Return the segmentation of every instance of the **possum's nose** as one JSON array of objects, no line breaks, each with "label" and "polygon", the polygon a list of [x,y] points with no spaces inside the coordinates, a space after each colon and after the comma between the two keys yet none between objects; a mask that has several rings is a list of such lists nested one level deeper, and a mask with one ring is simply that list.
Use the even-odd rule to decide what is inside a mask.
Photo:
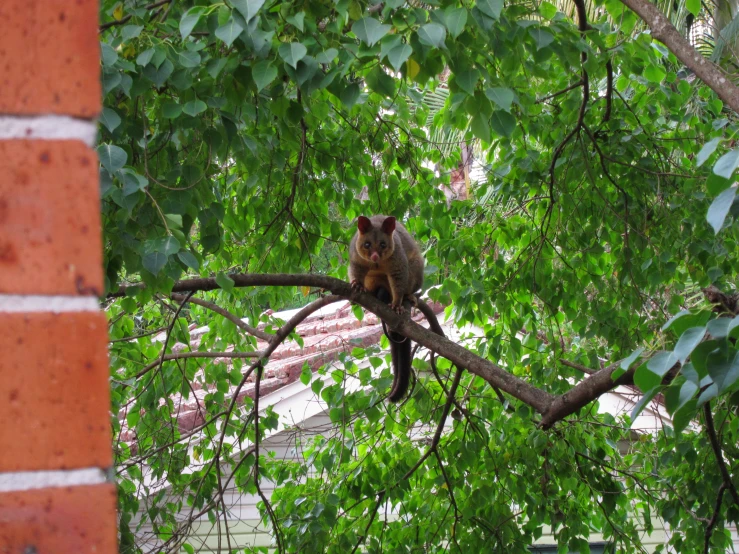
[{"label": "possum's nose", "polygon": [[371,261],[375,263],[379,262],[380,257],[378,253],[377,252],[373,252],[370,257]]}]

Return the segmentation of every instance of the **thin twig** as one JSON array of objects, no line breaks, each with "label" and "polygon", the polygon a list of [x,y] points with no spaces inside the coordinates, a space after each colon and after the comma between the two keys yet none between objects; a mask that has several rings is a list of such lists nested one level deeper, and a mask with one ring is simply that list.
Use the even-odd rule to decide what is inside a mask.
[{"label": "thin twig", "polygon": [[[116,20],[100,25],[99,30],[101,33],[106,30],[112,27],[117,26],[123,25],[129,21],[132,18],[133,14],[130,14],[118,20]],[[148,10],[154,9],[168,3],[172,2],[172,0],[160,0],[156,2],[143,7]]]},{"label": "thin twig", "polygon": [[155,362],[149,364],[139,371],[134,377],[138,379],[153,369],[163,361],[168,361],[181,359],[200,358],[236,358],[240,359],[249,358],[256,358],[262,356],[262,351],[240,352],[233,351],[231,352],[214,352],[210,351],[206,352],[194,351],[196,352],[183,352],[165,355]]},{"label": "thin twig", "polygon": [[723,495],[728,486],[724,481],[720,487],[718,492],[715,506],[713,514],[706,527],[705,533],[704,550],[704,554],[708,554],[709,550],[710,542],[713,532],[713,530],[717,522],[720,511]]},{"label": "thin twig", "polygon": [[[214,303],[198,298],[190,298],[189,302],[206,308],[221,315],[249,334],[268,342],[273,338],[273,335],[267,333],[251,326],[245,323],[242,319]],[[183,302],[185,299],[185,295],[176,294],[172,294],[171,297],[179,302]]]},{"label": "thin twig", "polygon": [[561,90],[554,93],[548,95],[540,99],[536,100],[535,104],[536,103],[542,103],[565,93],[581,86],[585,83],[582,79]]},{"label": "thin twig", "polygon": [[727,468],[716,432],[709,401],[704,404],[704,415],[706,423],[706,429],[716,460],[723,482],[729,490],[736,504],[739,505],[739,494],[732,480]]},{"label": "thin twig", "polygon": [[264,505],[271,523],[277,544],[277,552],[282,554],[283,550],[281,536],[281,531],[275,514],[269,501],[260,486],[259,479],[259,391],[263,368],[261,362],[257,366],[257,373],[255,385],[254,408],[254,424],[255,434],[254,449],[255,457],[253,477],[256,490]]}]

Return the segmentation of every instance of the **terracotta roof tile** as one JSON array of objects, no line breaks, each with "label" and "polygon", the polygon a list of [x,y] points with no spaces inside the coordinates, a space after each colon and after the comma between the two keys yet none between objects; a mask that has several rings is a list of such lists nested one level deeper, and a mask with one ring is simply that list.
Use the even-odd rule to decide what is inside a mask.
[{"label": "terracotta roof tile", "polygon": [[[325,308],[313,314],[299,325],[296,330],[303,340],[303,346],[293,340],[284,342],[271,356],[266,366],[260,385],[260,397],[271,393],[298,379],[305,364],[313,371],[337,359],[342,352],[349,352],[357,346],[367,347],[378,343],[383,332],[379,319],[374,314],[366,313],[362,321],[357,320],[348,301]],[[193,394],[186,398],[177,393],[171,397],[175,410],[180,412],[177,417],[179,430],[184,433],[204,424],[203,414],[204,398],[213,391],[204,389],[197,379],[199,372],[192,381]],[[209,331],[208,327],[191,325],[191,338],[190,349],[197,350],[203,335]],[[246,397],[254,398],[256,374],[252,374],[239,394],[237,401],[242,401]],[[121,439],[127,442],[135,440],[134,433],[128,429],[123,412],[119,417],[122,421]],[[274,314],[274,318],[289,319],[296,310]],[[231,367],[233,360],[229,358],[217,358],[214,363],[223,363]],[[436,303],[430,303],[434,313],[439,314],[445,307]],[[187,349],[185,344],[177,343],[172,348],[173,352],[180,352]],[[425,323],[423,315],[414,311],[413,320]],[[258,341],[256,349],[263,349],[268,345],[263,341]],[[235,386],[231,386],[227,397],[235,392]],[[233,345],[224,350],[233,352]],[[163,341],[164,335],[157,337]]]}]

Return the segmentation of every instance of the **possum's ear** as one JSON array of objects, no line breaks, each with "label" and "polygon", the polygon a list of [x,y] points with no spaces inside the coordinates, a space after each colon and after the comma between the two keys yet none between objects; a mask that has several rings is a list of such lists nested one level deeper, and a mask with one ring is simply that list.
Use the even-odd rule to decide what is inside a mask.
[{"label": "possum's ear", "polygon": [[360,233],[366,233],[372,228],[372,224],[369,218],[363,216],[359,216],[357,226]]},{"label": "possum's ear", "polygon": [[382,224],[382,231],[387,234],[391,234],[395,230],[396,224],[396,218],[392,216],[385,218]]}]

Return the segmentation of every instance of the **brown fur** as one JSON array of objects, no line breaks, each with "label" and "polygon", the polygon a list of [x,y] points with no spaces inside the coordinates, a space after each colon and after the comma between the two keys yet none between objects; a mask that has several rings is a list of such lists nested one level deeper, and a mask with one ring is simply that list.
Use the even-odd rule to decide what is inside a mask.
[{"label": "brown fur", "polygon": [[[422,288],[424,263],[419,247],[405,228],[392,217],[377,215],[370,218],[362,216],[358,219],[358,229],[350,244],[350,259],[349,274],[352,286],[355,290],[368,291],[376,294],[378,298],[389,303],[398,314],[403,312],[403,300],[407,298],[415,305],[416,301],[415,293]],[[397,402],[405,396],[410,382],[412,358],[411,353],[411,341],[397,332],[391,331],[388,334],[394,373],[393,386],[388,397],[390,401]]]},{"label": "brown fur", "polygon": [[[392,295],[391,307],[399,313],[403,312],[402,304],[405,297],[414,302],[413,294],[422,288],[424,263],[419,247],[402,224],[396,222],[394,218],[376,214],[370,218],[360,217],[357,231],[350,243],[350,258],[349,277],[354,288],[374,292],[381,287],[386,288]],[[372,260],[372,254],[377,254],[377,261]]]}]

